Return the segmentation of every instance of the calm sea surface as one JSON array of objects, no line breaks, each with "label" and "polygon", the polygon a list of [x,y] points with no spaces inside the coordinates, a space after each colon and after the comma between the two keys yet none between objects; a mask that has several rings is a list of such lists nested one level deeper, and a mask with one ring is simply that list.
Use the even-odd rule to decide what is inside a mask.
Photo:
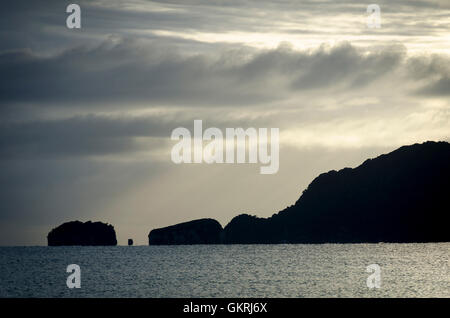
[{"label": "calm sea surface", "polygon": [[[105,247],[0,247],[0,297],[7,297],[450,297],[450,243],[427,244],[335,244],[313,245],[225,245]],[[69,289],[66,285],[68,264],[78,264],[81,269],[81,289]],[[368,289],[366,282],[370,274],[365,271],[369,264],[378,264],[381,269],[381,288]]]}]

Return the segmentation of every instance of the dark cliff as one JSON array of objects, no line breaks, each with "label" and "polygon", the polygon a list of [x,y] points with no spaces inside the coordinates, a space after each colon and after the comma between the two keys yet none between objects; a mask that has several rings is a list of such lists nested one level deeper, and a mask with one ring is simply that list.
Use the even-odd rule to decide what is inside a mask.
[{"label": "dark cliff", "polygon": [[79,221],[73,221],[62,224],[50,231],[47,237],[49,246],[79,245],[84,246],[117,245],[116,234],[113,226],[111,225],[100,222],[93,222],[89,221],[84,223]]},{"label": "dark cliff", "polygon": [[219,244],[221,241],[222,226],[216,220],[210,219],[201,219],[152,230],[148,235],[149,241],[149,245],[164,245],[191,244]]},{"label": "dark cliff", "polygon": [[448,226],[450,219],[450,144],[445,142],[428,142],[402,147],[388,154],[367,160],[361,165],[353,169],[347,168],[322,174],[315,178],[295,204],[267,219],[258,218],[247,215],[241,215],[234,218],[224,229],[224,243],[315,243],[338,242],[342,243],[353,242],[427,242],[450,241],[450,233]]},{"label": "dark cliff", "polygon": [[188,222],[152,231],[149,236],[149,244],[203,244],[205,240],[200,239],[200,233],[207,231],[214,233],[215,239],[210,241],[228,244],[285,243],[353,243],[376,242],[443,242],[450,241],[450,232],[448,228],[450,217],[450,144],[446,142],[427,142],[402,147],[390,153],[366,161],[354,169],[346,168],[321,174],[314,179],[295,204],[268,218],[261,218],[245,214],[236,216],[222,231],[219,222],[210,219],[207,223]]}]

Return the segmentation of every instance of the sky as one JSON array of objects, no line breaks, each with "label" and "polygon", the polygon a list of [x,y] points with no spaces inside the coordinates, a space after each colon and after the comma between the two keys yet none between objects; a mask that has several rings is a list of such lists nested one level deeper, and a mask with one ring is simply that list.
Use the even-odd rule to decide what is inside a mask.
[{"label": "sky", "polygon": [[[73,220],[106,222],[114,225],[120,246],[132,237],[137,245],[148,244],[147,234],[152,229],[204,217],[214,218],[224,226],[236,215],[243,213],[267,217],[294,203],[310,182],[320,173],[359,165],[364,161],[408,144],[450,139],[450,2],[445,0],[415,1],[379,1],[209,0],[145,1],[94,0],[84,1],[18,0],[3,3],[0,17],[0,245],[46,245],[47,232],[62,223]],[[195,119],[202,120],[204,128],[280,128],[279,172],[266,176],[259,173],[259,164],[174,164],[171,159],[171,131],[180,126],[192,130]],[[72,2],[81,7],[81,29],[68,29],[66,8]],[[380,7],[380,28],[369,28],[367,6],[373,2]]]}]

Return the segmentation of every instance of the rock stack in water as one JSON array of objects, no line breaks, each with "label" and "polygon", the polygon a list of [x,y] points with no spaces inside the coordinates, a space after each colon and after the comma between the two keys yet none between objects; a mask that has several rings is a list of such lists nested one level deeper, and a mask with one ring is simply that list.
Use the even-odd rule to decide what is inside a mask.
[{"label": "rock stack in water", "polygon": [[48,241],[48,246],[62,246],[69,245],[92,246],[106,246],[117,245],[116,234],[113,226],[111,225],[100,222],[93,222],[89,221],[84,223],[79,221],[73,221],[62,224],[50,231],[47,237]]},{"label": "rock stack in water", "polygon": [[166,245],[189,244],[221,244],[221,239],[222,227],[219,222],[213,219],[199,219],[192,221],[153,230],[149,233],[149,245]]}]

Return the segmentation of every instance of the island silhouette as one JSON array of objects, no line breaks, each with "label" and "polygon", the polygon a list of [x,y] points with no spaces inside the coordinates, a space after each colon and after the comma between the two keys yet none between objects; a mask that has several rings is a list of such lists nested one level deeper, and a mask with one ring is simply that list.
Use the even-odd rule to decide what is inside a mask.
[{"label": "island silhouette", "polygon": [[[346,168],[321,174],[312,181],[294,205],[290,206],[268,218],[261,218],[246,214],[237,215],[222,229],[218,227],[218,222],[211,219],[202,219],[153,230],[149,234],[149,244],[261,244],[284,243],[364,243],[387,242],[439,242],[450,241],[450,231],[448,230],[450,206],[450,144],[446,142],[428,142],[406,146],[373,159],[369,159],[354,169]],[[211,233],[210,237],[204,237],[205,233]]]},{"label": "island silhouette", "polygon": [[84,223],[79,221],[74,221],[70,222],[67,222],[51,230],[48,234],[47,238],[48,242],[48,246],[62,246],[69,245],[92,246],[102,246],[117,245],[116,234],[113,226],[111,225],[100,222],[93,222],[89,221]]},{"label": "island silhouette", "polygon": [[[450,204],[450,144],[446,142],[429,142],[401,147],[391,152],[366,161],[356,168],[346,168],[321,174],[312,181],[294,204],[267,218],[262,218],[244,213],[235,217],[223,228],[215,219],[200,219],[151,230],[148,236],[149,245],[214,244],[268,244],[291,243],[366,243],[389,242],[450,242],[449,220]],[[113,226],[99,222],[75,222],[63,223],[48,234],[48,245],[117,245],[116,236]]]}]

